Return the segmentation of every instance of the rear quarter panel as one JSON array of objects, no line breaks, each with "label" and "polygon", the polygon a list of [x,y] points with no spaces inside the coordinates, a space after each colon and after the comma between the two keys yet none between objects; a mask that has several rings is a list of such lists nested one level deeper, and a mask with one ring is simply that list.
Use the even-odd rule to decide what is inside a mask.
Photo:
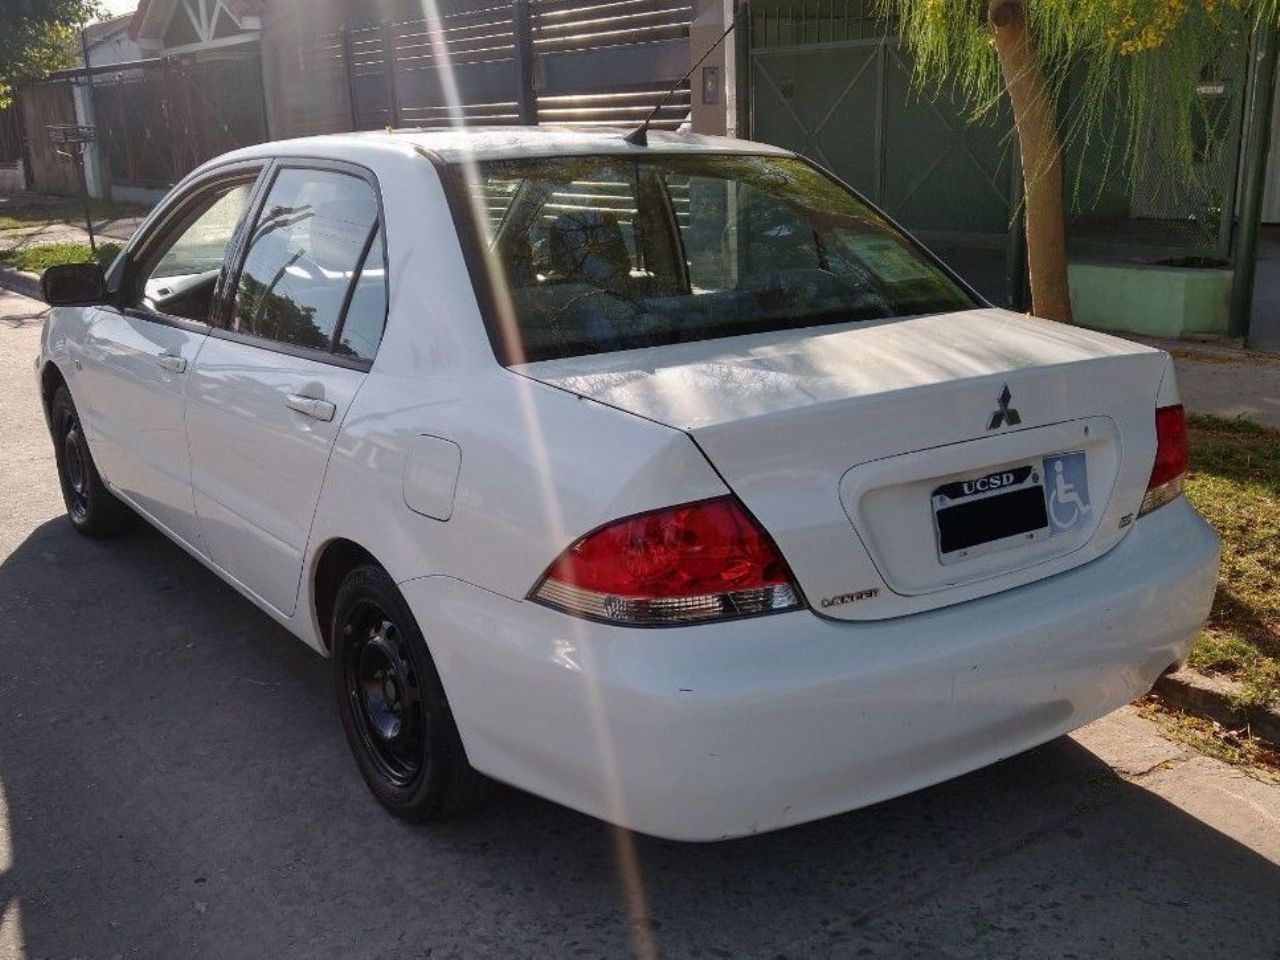
[{"label": "rear quarter panel", "polygon": [[[554,558],[577,538],[609,520],[652,509],[723,494],[727,490],[687,435],[528,380],[494,365],[465,378],[419,378],[371,373],[348,415],[331,457],[311,539],[311,571],[325,545],[337,538],[351,539],[368,549],[399,582],[430,576],[455,577],[516,600],[525,597]],[[447,522],[416,513],[406,505],[403,486],[408,448],[418,436],[442,437],[458,445],[462,453],[456,495]]]}]

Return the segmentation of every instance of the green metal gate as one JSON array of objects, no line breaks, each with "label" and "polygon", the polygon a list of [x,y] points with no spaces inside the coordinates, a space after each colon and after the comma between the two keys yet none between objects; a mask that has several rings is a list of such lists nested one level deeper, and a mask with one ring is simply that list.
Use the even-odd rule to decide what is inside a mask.
[{"label": "green metal gate", "polygon": [[[1006,103],[976,123],[963,100],[948,90],[921,90],[913,84],[910,55],[892,36],[893,26],[877,18],[872,0],[752,0],[746,54],[750,137],[794,149],[827,166],[913,231],[993,302],[1023,306],[1023,243],[1009,228],[1021,208],[1021,190],[1011,118]],[[1230,256],[1248,49],[1242,42],[1202,68],[1197,89],[1206,110],[1195,118],[1196,166],[1189,179],[1152,134],[1128,170],[1112,130],[1064,143],[1068,249],[1074,261],[1223,262]],[[1057,106],[1064,135],[1073,128],[1077,90],[1073,78]],[[1111,116],[1122,134],[1122,104],[1116,104]]]},{"label": "green metal gate", "polygon": [[776,14],[754,12],[750,64],[752,138],[796,150],[832,170],[920,237],[991,300],[1003,303],[1008,299],[1009,226],[1018,193],[1010,119],[1000,111],[981,123],[971,123],[961,104],[946,97],[935,98],[913,88],[908,54],[890,37],[808,40],[841,35],[840,24],[787,21],[788,29],[781,29]]}]

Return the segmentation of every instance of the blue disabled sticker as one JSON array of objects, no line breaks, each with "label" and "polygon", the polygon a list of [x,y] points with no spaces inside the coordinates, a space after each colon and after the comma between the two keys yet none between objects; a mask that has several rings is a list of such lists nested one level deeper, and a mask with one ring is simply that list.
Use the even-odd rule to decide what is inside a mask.
[{"label": "blue disabled sticker", "polygon": [[1078,451],[1044,458],[1045,488],[1046,505],[1052,534],[1066,533],[1088,524],[1092,507],[1089,499],[1086,457],[1085,452]]}]

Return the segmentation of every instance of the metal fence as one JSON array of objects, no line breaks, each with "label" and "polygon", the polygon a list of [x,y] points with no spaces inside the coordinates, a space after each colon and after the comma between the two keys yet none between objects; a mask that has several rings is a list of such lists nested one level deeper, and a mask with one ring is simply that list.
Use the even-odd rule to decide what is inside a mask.
[{"label": "metal fence", "polygon": [[[873,0],[751,0],[749,82],[751,136],[814,155],[925,238],[983,292],[1000,302],[1016,297],[1019,252],[1009,233],[1011,222],[1021,209],[1011,117],[1005,108],[974,123],[969,106],[950,89],[922,90],[914,81],[908,53],[895,38],[893,25],[877,17]],[[1246,51],[1243,46],[1206,68],[1199,90],[1207,105],[1200,128],[1196,171],[1171,169],[1168,150],[1153,141],[1137,160],[1137,169],[1126,169],[1104,137],[1068,139],[1065,165],[1070,249],[1073,256],[1094,259],[1228,258],[1242,125]],[[1059,112],[1064,130],[1071,130],[1074,89],[1065,90]]]},{"label": "metal fence", "polygon": [[[685,73],[689,65],[688,33],[694,10],[689,0],[541,0],[528,4],[528,31],[520,30],[520,3],[348,30],[318,39],[314,49],[319,55],[339,58],[343,66],[352,129],[374,129],[384,126],[440,127],[454,123],[513,124],[522,122],[521,95],[529,96],[538,121],[544,125],[583,123],[621,125],[638,123]],[[654,126],[673,128],[686,120],[691,106],[687,83],[683,84],[671,102],[660,111]]]},{"label": "metal fence", "polygon": [[[1112,114],[1115,130],[1096,133],[1087,144],[1080,138],[1068,139],[1065,166],[1069,216],[1069,242],[1073,253],[1083,257],[1112,258],[1118,255],[1151,259],[1207,258],[1224,261],[1230,257],[1242,141],[1248,49],[1244,44],[1226,51],[1218,62],[1206,65],[1197,88],[1202,109],[1193,119],[1195,158],[1192,170],[1177,164],[1174,150],[1152,130],[1137,156],[1127,161],[1119,144],[1126,131],[1122,104]],[[1070,107],[1062,109],[1064,127],[1071,125]],[[1064,101],[1071,102],[1076,91],[1068,89]]]},{"label": "metal fence", "polygon": [[885,20],[877,16],[874,8],[868,0],[761,0],[755,0],[751,6],[750,41],[752,48],[780,47],[886,39],[892,33]]},{"label": "metal fence", "polygon": [[[751,14],[751,135],[826,156],[830,165],[912,227],[945,246],[947,233],[995,253],[1019,204],[1010,180],[1014,133],[1006,110],[975,124],[964,101],[947,90],[922,91],[911,81],[909,58],[895,39],[892,23],[877,17],[873,0],[752,0]],[[1243,44],[1204,69],[1198,89],[1206,108],[1197,119],[1198,159],[1194,172],[1169,169],[1170,149],[1152,141],[1141,153],[1138,170],[1128,169],[1108,136],[1066,137],[1065,171],[1071,253],[1087,259],[1229,257],[1248,53]],[[1059,113],[1063,132],[1073,130],[1073,106],[1078,92],[1070,83],[1062,95]],[[993,294],[994,270],[979,286]],[[1118,127],[1125,105],[1116,103],[1113,113]],[[894,178],[904,184],[904,192],[892,188]]]},{"label": "metal fence", "polygon": [[1013,302],[1016,266],[1008,261],[1010,224],[1018,201],[1010,116],[1003,110],[981,123],[970,123],[963,104],[943,90],[927,94],[914,86],[911,57],[866,2],[819,0],[773,3],[757,1],[751,5],[750,93],[752,138],[794,149],[822,163],[922,238],[985,295],[998,302]]}]

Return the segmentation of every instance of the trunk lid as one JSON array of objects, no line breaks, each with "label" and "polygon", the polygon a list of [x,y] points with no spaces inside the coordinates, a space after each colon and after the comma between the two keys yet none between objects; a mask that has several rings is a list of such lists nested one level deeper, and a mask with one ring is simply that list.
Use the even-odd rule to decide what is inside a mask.
[{"label": "trunk lid", "polygon": [[992,308],[960,313],[732,338],[528,364],[514,369],[528,377],[689,433],[731,489],[774,536],[814,610],[838,619],[875,619],[925,610],[1013,587],[1082,564],[1116,545],[1132,521],[1146,489],[1155,450],[1154,407],[1169,358],[1158,350],[1105,335]]}]

